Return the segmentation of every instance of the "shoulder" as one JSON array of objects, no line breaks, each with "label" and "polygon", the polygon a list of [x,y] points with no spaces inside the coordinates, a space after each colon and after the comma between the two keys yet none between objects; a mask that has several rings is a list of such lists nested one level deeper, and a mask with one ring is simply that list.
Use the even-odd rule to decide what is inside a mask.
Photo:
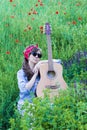
[{"label": "shoulder", "polygon": [[25,77],[25,73],[23,69],[21,69],[17,71],[17,77]]},{"label": "shoulder", "polygon": [[17,74],[24,74],[24,70],[22,69],[21,69],[17,71]]},{"label": "shoulder", "polygon": [[21,70],[18,70],[17,75],[17,79],[20,81],[25,81],[26,80],[27,82],[27,77],[23,69],[19,69]]}]

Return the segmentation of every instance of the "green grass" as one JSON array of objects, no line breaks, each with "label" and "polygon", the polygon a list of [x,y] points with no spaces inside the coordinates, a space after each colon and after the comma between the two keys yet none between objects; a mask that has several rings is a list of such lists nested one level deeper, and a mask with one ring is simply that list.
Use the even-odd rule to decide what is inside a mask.
[{"label": "green grass", "polygon": [[[52,29],[51,38],[52,42],[53,58],[61,59],[62,61],[70,59],[76,52],[81,50],[84,51],[84,48],[87,52],[87,1],[85,0],[59,0],[61,1],[55,0],[42,0],[42,3],[37,0],[30,1],[24,0],[13,0],[13,2],[10,2],[10,0],[2,0],[4,1],[0,1],[0,104],[1,102],[0,109],[0,114],[1,122],[0,124],[2,129],[6,129],[9,125],[9,118],[13,115],[13,111],[14,105],[17,100],[18,96],[18,91],[16,74],[19,68],[20,69],[21,68],[23,57],[23,51],[25,47],[33,43],[34,44],[38,43],[38,45],[42,48],[43,52],[43,58],[41,59],[47,59],[47,46],[46,35],[41,32],[44,31],[40,29],[40,27],[44,27],[45,23],[48,22],[50,23]],[[67,81],[68,82],[71,75],[71,70],[73,74],[75,79],[79,69],[75,70],[73,66],[72,69],[67,71],[68,70],[64,70],[65,77]],[[72,77],[71,79],[70,78],[71,82],[73,81]],[[86,74],[82,74],[81,76]]]}]

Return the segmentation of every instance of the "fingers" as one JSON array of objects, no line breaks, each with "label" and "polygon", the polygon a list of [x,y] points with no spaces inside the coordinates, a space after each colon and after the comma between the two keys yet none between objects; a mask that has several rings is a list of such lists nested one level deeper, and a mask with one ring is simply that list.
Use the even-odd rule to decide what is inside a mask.
[{"label": "fingers", "polygon": [[35,66],[33,70],[34,73],[38,73],[38,67]]},{"label": "fingers", "polygon": [[38,73],[38,69],[34,69],[33,71],[34,73]]},{"label": "fingers", "polygon": [[33,70],[34,73],[38,73],[38,72],[40,69],[40,65],[41,63],[40,62],[36,64]]},{"label": "fingers", "polygon": [[38,69],[38,71],[40,67],[40,63],[37,63],[34,68],[34,69]]}]

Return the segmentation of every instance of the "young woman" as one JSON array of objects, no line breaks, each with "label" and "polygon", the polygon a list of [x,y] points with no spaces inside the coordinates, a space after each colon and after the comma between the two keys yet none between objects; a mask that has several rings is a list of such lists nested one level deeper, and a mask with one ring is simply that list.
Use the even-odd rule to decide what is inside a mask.
[{"label": "young woman", "polygon": [[29,46],[25,49],[23,53],[24,55],[24,59],[22,68],[17,72],[18,86],[18,87],[20,91],[19,98],[20,98],[18,102],[18,109],[20,110],[22,106],[23,105],[25,100],[29,100],[27,101],[32,102],[32,99],[37,96],[36,95],[35,91],[38,83],[40,79],[39,70],[39,63],[42,56],[42,52],[40,48],[38,48],[38,45],[33,45]]},{"label": "young woman", "polygon": [[[22,106],[23,105],[25,100],[28,100],[31,104],[32,102],[32,100],[35,96],[36,98],[36,88],[38,83],[40,79],[39,68],[40,68],[40,64],[44,62],[47,62],[47,60],[40,61],[40,60],[42,56],[42,52],[40,48],[38,48],[38,45],[33,45],[29,46],[25,49],[23,53],[24,55],[24,60],[22,68],[17,72],[18,86],[20,91],[18,105],[18,109],[20,110]],[[60,63],[60,60],[55,60],[55,59],[52,61]]]}]

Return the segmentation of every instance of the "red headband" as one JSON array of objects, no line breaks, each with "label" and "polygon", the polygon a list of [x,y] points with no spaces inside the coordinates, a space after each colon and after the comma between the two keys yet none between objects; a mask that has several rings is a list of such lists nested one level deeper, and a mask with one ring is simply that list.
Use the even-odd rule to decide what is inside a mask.
[{"label": "red headband", "polygon": [[32,45],[26,48],[23,53],[25,58],[28,60],[28,57],[31,52],[33,48],[38,48],[38,47],[37,43],[36,45]]}]

